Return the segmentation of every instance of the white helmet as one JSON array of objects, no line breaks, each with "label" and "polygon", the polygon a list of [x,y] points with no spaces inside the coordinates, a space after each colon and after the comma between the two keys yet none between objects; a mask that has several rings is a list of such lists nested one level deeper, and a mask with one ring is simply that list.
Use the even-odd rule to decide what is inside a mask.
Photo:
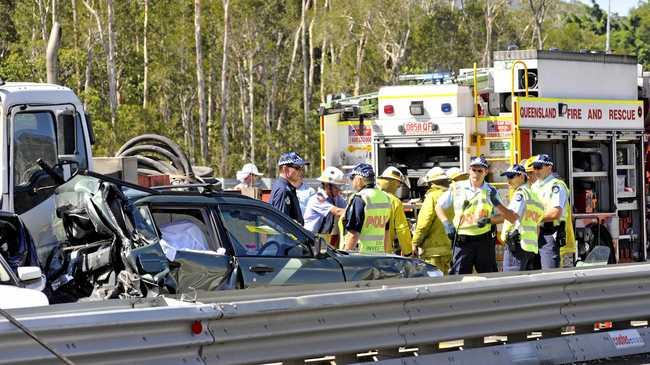
[{"label": "white helmet", "polygon": [[344,177],[344,173],[339,169],[331,166],[324,169],[321,175],[317,180],[321,182],[326,183],[337,185],[344,185],[346,182]]},{"label": "white helmet", "polygon": [[443,169],[439,167],[434,167],[427,171],[427,172],[424,177],[424,182],[426,183],[430,183],[436,181],[444,180],[448,180],[448,178]]},{"label": "white helmet", "polygon": [[389,166],[389,167],[385,169],[381,175],[377,178],[385,179],[389,179],[401,182],[409,188],[410,188],[410,184],[409,181],[403,173],[397,168],[393,166]]}]

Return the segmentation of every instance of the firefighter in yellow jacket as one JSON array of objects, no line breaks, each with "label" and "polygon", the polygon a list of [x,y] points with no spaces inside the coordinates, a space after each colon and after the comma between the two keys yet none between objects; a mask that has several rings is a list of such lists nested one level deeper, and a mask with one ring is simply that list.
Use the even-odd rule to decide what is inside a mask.
[{"label": "firefighter in yellow jacket", "polygon": [[411,233],[409,225],[405,215],[403,203],[396,195],[398,189],[403,183],[407,188],[411,188],[408,180],[398,168],[391,166],[386,169],[377,179],[377,186],[389,197],[391,204],[391,215],[389,221],[389,241],[392,245],[393,249],[391,253],[400,254],[404,256],[408,256],[412,255]]},{"label": "firefighter in yellow jacket", "polygon": [[444,273],[449,272],[449,264],[451,260],[451,243],[443,226],[442,222],[438,218],[435,211],[435,207],[440,197],[447,189],[449,178],[440,167],[435,167],[428,171],[423,180],[429,187],[420,211],[417,218],[417,222],[413,238],[413,245],[422,250],[420,257],[427,262],[436,266]]}]

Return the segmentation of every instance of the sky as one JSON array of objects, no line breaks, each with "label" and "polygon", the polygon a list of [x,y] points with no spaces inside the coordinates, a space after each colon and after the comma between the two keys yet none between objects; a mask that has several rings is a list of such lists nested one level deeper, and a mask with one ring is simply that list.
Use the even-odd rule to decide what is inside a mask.
[{"label": "sky", "polygon": [[[612,13],[617,13],[620,15],[624,16],[628,15],[630,9],[637,6],[638,2],[647,2],[647,0],[611,0],[611,9]],[[596,1],[602,9],[606,11],[608,6],[608,0],[596,0]],[[582,2],[587,4],[591,4],[591,0],[579,0]]]}]

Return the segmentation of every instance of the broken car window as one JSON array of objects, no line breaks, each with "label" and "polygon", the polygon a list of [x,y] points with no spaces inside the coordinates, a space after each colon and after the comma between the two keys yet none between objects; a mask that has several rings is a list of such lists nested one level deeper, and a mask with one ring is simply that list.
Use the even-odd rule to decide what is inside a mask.
[{"label": "broken car window", "polygon": [[156,207],[151,209],[151,213],[164,241],[177,250],[181,249],[206,251],[211,249],[208,242],[209,230],[203,210],[196,208],[160,208]]}]

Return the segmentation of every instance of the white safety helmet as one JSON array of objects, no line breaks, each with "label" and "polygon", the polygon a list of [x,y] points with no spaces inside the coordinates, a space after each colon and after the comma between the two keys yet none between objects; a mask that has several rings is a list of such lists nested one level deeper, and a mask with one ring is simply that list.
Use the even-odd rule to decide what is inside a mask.
[{"label": "white safety helmet", "polygon": [[447,180],[449,179],[445,172],[442,168],[438,167],[434,167],[427,171],[427,172],[424,177],[424,182],[428,184],[436,181]]},{"label": "white safety helmet", "polygon": [[331,166],[324,169],[321,175],[317,180],[321,182],[326,183],[337,185],[344,185],[346,182],[343,172],[339,169]]},{"label": "white safety helmet", "polygon": [[410,184],[408,179],[400,170],[393,166],[389,166],[389,167],[385,169],[381,175],[377,178],[386,179],[388,179],[398,181],[410,188]]}]

